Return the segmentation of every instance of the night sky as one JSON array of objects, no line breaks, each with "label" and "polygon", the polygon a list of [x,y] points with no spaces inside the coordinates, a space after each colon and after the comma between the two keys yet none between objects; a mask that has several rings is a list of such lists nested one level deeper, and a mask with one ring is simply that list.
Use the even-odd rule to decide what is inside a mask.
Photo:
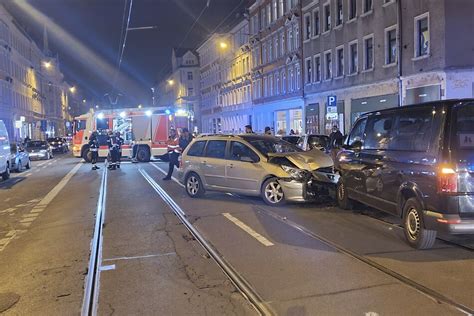
[{"label": "night sky", "polygon": [[[124,106],[135,106],[139,103],[149,104],[151,97],[150,88],[159,80],[164,78],[171,69],[171,50],[180,44],[196,18],[206,5],[208,0],[134,0],[130,22],[130,27],[147,26],[158,26],[153,30],[129,31],[121,69],[123,77],[118,80],[117,89],[124,95],[119,102]],[[48,17],[65,31],[89,48],[100,58],[109,63],[114,68],[117,64],[125,2],[127,2],[127,11],[130,0],[27,0],[30,5]],[[59,54],[61,68],[68,82],[77,86],[89,98],[94,98],[98,104],[107,102],[103,95],[111,91],[112,74],[98,73],[98,64],[88,58],[68,42],[59,37],[59,33],[50,28],[49,33],[50,50]],[[210,0],[210,4],[181,47],[196,48],[220,24],[219,30],[223,30],[238,19],[242,19],[245,8],[252,0]],[[4,4],[38,44],[42,48],[43,22],[36,21],[15,3],[26,0],[3,0]],[[235,12],[230,14],[235,7]],[[229,15],[228,19],[223,21]]]}]

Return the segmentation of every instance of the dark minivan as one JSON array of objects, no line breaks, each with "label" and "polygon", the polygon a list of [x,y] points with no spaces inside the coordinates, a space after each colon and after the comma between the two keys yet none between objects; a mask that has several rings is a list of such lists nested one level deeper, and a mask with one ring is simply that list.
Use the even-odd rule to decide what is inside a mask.
[{"label": "dark minivan", "polygon": [[339,153],[336,166],[341,175],[336,194],[339,206],[345,209],[350,209],[354,200],[370,206],[402,217],[406,239],[411,246],[420,249],[432,248],[438,231],[454,234],[474,234],[474,99],[439,101],[395,108],[364,114],[355,123],[344,145],[344,150]]}]

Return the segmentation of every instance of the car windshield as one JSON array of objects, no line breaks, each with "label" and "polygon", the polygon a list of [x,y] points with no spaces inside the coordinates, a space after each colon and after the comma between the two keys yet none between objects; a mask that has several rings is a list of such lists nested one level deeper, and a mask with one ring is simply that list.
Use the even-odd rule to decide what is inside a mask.
[{"label": "car windshield", "polygon": [[292,144],[297,144],[300,138],[299,136],[283,136],[282,138],[283,140],[288,142]]},{"label": "car windshield", "polygon": [[36,147],[46,147],[46,142],[44,141],[29,141],[26,146],[29,148]]},{"label": "car windshield", "polygon": [[285,153],[300,152],[303,150],[298,147],[284,140],[276,138],[250,138],[246,139],[251,145],[261,153],[266,156],[273,153]]}]

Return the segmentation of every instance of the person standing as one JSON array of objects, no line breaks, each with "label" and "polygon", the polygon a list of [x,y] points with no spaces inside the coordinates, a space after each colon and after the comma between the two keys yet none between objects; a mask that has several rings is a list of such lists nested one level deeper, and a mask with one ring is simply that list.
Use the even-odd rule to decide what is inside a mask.
[{"label": "person standing", "polygon": [[193,139],[193,137],[189,132],[188,128],[183,128],[179,140],[179,145],[181,152],[182,153],[185,149],[191,142]]},{"label": "person standing", "polygon": [[249,124],[250,125],[246,125],[245,128],[245,133],[248,134],[252,134],[254,133],[251,125]]},{"label": "person standing", "polygon": [[117,146],[117,150],[118,150],[116,166],[120,169],[122,153],[122,147],[124,143],[124,139],[121,137],[121,133],[120,132],[116,132]]},{"label": "person standing", "polygon": [[94,170],[101,169],[95,164],[97,163],[98,155],[99,144],[97,136],[97,132],[93,132],[90,137],[88,145],[89,145],[89,151],[91,152],[91,156],[92,170]]},{"label": "person standing", "polygon": [[335,162],[335,160],[338,152],[343,142],[343,138],[344,138],[337,125],[334,125],[331,133],[329,136],[329,147],[331,152],[331,156]]},{"label": "person standing", "polygon": [[272,134],[271,129],[268,125],[267,127],[265,127],[264,131],[264,135],[269,135],[271,136]]},{"label": "person standing", "polygon": [[169,138],[167,142],[167,148],[169,159],[169,167],[167,175],[162,179],[166,181],[171,179],[174,170],[174,166],[179,167],[179,157],[180,153],[179,138],[175,129],[171,129],[170,132]]},{"label": "person standing", "polygon": [[109,136],[107,140],[109,150],[109,154],[111,161],[109,164],[108,168],[111,170],[115,170],[116,168],[117,161],[118,155],[118,144],[116,136],[114,135],[112,131],[109,131]]}]

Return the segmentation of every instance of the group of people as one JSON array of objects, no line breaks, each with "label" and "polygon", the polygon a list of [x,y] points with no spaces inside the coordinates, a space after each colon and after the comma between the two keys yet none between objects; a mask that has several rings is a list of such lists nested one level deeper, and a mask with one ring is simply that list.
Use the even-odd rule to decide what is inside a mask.
[{"label": "group of people", "polygon": [[[108,163],[108,169],[113,170],[120,168],[120,165],[122,153],[122,145],[124,144],[124,140],[121,136],[120,132],[113,133],[112,131],[109,131],[107,138],[107,143],[109,151],[109,154],[107,159]],[[100,147],[98,136],[98,132],[93,132],[89,139],[89,151],[91,152],[91,156],[92,170],[100,169],[97,165],[99,147]]]}]

